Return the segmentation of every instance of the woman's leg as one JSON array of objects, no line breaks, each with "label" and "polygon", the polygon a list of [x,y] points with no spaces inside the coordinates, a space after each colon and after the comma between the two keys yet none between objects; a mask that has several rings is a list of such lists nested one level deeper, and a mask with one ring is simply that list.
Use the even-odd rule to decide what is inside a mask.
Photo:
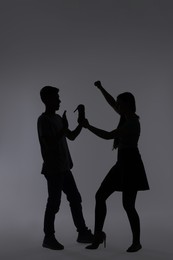
[{"label": "woman's leg", "polygon": [[[133,240],[132,245],[140,245],[140,221],[139,216],[135,208],[135,204],[137,193],[137,191],[123,191],[123,206],[126,212],[130,223],[131,229],[132,230]],[[140,249],[139,247],[138,251]],[[138,250],[133,250],[136,251]]]},{"label": "woman's leg", "polygon": [[116,175],[116,172],[118,169],[116,164],[115,166],[113,166],[103,181],[95,196],[96,200],[95,213],[95,221],[94,234],[96,234],[101,233],[104,225],[105,217],[106,219],[107,210],[106,201],[109,196],[115,191],[115,186],[116,184],[114,180]]},{"label": "woman's leg", "polygon": [[95,220],[94,235],[94,239],[92,244],[86,247],[88,249],[97,249],[99,245],[100,244],[106,241],[106,234],[102,231],[104,223],[106,216],[107,211],[106,202],[107,198],[115,191],[115,182],[114,180],[116,172],[117,166],[115,165],[109,172],[103,181],[99,189],[96,194],[96,198],[95,215]]}]

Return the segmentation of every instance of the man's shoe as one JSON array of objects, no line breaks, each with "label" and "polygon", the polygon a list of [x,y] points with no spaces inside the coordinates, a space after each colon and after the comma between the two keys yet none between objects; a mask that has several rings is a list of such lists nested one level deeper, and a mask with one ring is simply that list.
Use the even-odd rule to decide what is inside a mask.
[{"label": "man's shoe", "polygon": [[136,243],[138,244],[133,244],[125,251],[129,252],[133,253],[131,252],[136,252],[140,250],[142,247],[140,243]]},{"label": "man's shoe", "polygon": [[58,242],[54,236],[50,237],[46,237],[44,238],[42,246],[45,248],[48,248],[54,250],[63,250],[64,248],[64,246]]},{"label": "man's shoe", "polygon": [[77,242],[80,243],[92,243],[93,241],[94,236],[93,235],[91,232],[91,230],[85,230],[87,231],[79,232],[77,239]]}]

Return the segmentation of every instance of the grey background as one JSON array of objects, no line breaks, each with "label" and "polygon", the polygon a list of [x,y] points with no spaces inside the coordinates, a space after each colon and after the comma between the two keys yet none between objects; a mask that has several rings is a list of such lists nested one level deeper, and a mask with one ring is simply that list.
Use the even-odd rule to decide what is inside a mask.
[{"label": "grey background", "polygon": [[[1,259],[58,259],[82,259],[172,259],[173,255],[172,250],[173,228],[172,221],[173,214],[172,203],[173,192],[172,141],[172,109],[173,25],[173,6],[172,1],[135,0],[131,1],[119,0],[56,0],[0,0],[0,7],[0,52],[0,86],[1,90],[0,101],[1,106],[0,113],[0,209],[0,253]],[[64,252],[52,252],[41,248],[43,216],[47,194],[45,180],[40,174],[42,161],[37,137],[36,124],[38,116],[43,112],[44,108],[40,101],[39,92],[44,85],[53,85],[60,89],[61,104],[60,115],[66,110],[71,130],[76,126],[77,115],[73,113],[77,105],[81,103],[85,104],[87,117],[92,124],[107,130],[115,129],[119,118],[107,104],[97,89],[93,85],[93,81],[100,79],[107,90],[115,97],[121,92],[130,91],[136,96],[137,112],[140,117],[142,130],[139,146],[146,170],[151,190],[146,192],[140,192],[136,203],[141,219],[143,250],[136,254],[130,255],[124,252],[131,242],[131,235],[127,218],[121,204],[121,193],[114,193],[107,202],[108,212],[104,230],[107,234],[108,245],[106,250],[100,249],[94,252],[89,252],[75,242],[77,235],[71,217],[68,204],[63,194],[61,209],[56,221],[57,236],[66,248]],[[73,172],[83,199],[83,209],[88,226],[93,229],[94,219],[94,195],[105,175],[116,161],[116,151],[112,152],[112,142],[100,139],[84,129],[75,142],[69,142],[74,165]]]}]

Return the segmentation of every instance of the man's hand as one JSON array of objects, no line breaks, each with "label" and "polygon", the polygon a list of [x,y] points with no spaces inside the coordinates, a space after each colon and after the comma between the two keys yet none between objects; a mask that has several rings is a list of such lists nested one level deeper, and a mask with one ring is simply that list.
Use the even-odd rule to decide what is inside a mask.
[{"label": "man's hand", "polygon": [[96,81],[95,83],[94,81],[94,84],[99,90],[102,86],[100,81]]},{"label": "man's hand", "polygon": [[69,125],[68,126],[68,121],[66,115],[66,110],[65,110],[62,117],[63,121],[64,129],[67,130]]}]

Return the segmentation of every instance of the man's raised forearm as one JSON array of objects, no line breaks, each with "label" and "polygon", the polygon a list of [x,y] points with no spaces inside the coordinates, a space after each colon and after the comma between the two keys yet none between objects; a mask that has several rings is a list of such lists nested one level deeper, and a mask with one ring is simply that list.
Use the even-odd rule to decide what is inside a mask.
[{"label": "man's raised forearm", "polygon": [[80,133],[82,129],[82,127],[80,124],[72,131],[68,129],[66,132],[66,134],[67,138],[73,141],[74,140],[75,140]]}]

